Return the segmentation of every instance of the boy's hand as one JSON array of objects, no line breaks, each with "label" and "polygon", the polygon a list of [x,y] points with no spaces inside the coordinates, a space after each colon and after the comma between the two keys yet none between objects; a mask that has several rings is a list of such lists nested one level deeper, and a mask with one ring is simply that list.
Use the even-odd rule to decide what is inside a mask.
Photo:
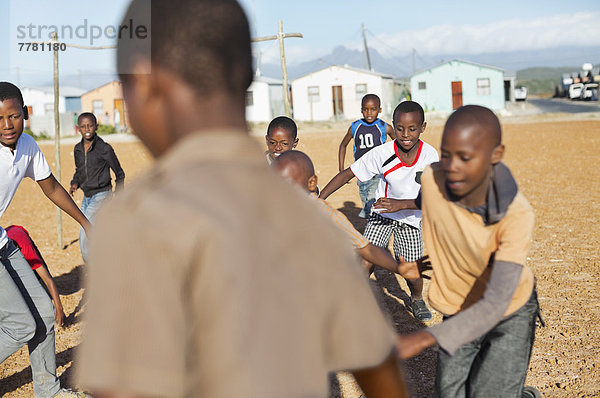
[{"label": "boy's hand", "polygon": [[423,329],[414,333],[398,336],[396,346],[399,356],[403,359],[408,359],[421,353],[424,349],[434,345],[437,343],[434,337],[424,329]]},{"label": "boy's hand", "polygon": [[403,203],[400,200],[388,198],[380,198],[373,204],[373,208],[377,210],[377,212],[382,213],[392,213],[404,209]]},{"label": "boy's hand", "polygon": [[55,312],[56,324],[59,326],[63,326],[66,316],[62,307],[60,306],[55,306]]},{"label": "boy's hand", "polygon": [[69,191],[70,195],[73,196],[75,192],[78,188],[78,186],[74,184],[70,186]]},{"label": "boy's hand", "polygon": [[430,279],[430,277],[426,275],[422,275],[424,271],[432,270],[428,256],[425,256],[416,261],[412,262],[405,262],[403,257],[401,255],[399,259],[397,274],[398,273],[406,279],[417,279],[421,278]]}]

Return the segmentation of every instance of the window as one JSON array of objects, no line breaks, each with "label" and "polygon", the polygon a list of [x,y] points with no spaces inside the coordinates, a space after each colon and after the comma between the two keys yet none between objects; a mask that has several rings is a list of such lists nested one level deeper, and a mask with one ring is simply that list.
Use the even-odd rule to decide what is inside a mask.
[{"label": "window", "polygon": [[418,82],[418,89],[421,90],[426,90],[426,82],[424,81],[420,81],[422,82]]},{"label": "window", "polygon": [[481,79],[477,79],[477,95],[485,96],[489,96],[491,91],[490,90],[490,79],[488,78],[479,78]]},{"label": "window", "polygon": [[367,93],[367,84],[363,83],[359,83],[355,85],[356,99],[358,100],[362,100],[362,99]]},{"label": "window", "polygon": [[319,86],[310,86],[306,89],[308,89],[308,101],[312,103],[319,102],[320,100]]},{"label": "window", "polygon": [[247,106],[253,106],[254,101],[253,100],[253,92],[251,91],[246,91],[245,100],[246,107]]},{"label": "window", "polygon": [[92,101],[93,113],[96,115],[100,115],[104,114],[103,103],[103,101],[101,100],[94,100]]}]

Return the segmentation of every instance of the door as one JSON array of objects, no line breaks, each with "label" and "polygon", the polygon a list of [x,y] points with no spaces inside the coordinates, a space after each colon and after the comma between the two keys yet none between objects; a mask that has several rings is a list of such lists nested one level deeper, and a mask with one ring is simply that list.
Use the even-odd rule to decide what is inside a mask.
[{"label": "door", "polygon": [[343,105],[342,86],[332,86],[333,111],[334,117],[337,119],[342,117],[343,115]]},{"label": "door", "polygon": [[125,111],[123,99],[115,99],[114,102],[114,125],[117,130],[120,130],[121,127],[126,127]]},{"label": "door", "polygon": [[451,81],[452,95],[452,100],[453,110],[457,109],[458,108],[463,105],[462,94],[462,82],[460,81],[453,81],[452,83]]}]

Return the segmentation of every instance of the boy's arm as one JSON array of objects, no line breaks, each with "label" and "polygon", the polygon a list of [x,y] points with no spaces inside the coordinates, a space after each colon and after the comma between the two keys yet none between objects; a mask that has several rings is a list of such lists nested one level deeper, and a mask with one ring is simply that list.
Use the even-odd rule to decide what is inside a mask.
[{"label": "boy's arm", "polygon": [[413,210],[417,210],[421,209],[421,192],[419,191],[417,198],[413,199],[401,199],[383,198],[379,198],[372,206],[380,213],[391,213],[407,209]]},{"label": "boy's arm", "polygon": [[35,269],[38,274],[48,289],[54,304],[55,309],[56,323],[61,326],[64,323],[65,315],[59,295],[56,287],[51,276],[43,265]]},{"label": "boy's arm", "polygon": [[396,138],[394,130],[392,126],[386,123],[386,133],[391,140],[395,140]]},{"label": "boy's arm", "polygon": [[87,218],[86,218],[66,191],[58,182],[51,173],[50,176],[42,180],[37,181],[44,194],[57,206],[64,211],[82,226],[88,235],[90,231],[90,224]]},{"label": "boy's arm", "polygon": [[404,359],[417,355],[421,350],[436,343],[452,356],[460,346],[481,336],[493,328],[503,317],[518,286],[523,268],[520,264],[502,261],[495,261],[486,289],[482,298],[470,307],[439,324],[407,336],[401,336],[399,340],[408,339],[398,344],[400,356]]},{"label": "boy's arm", "polygon": [[395,353],[391,353],[382,364],[372,368],[355,370],[351,372],[364,393],[370,398],[403,398],[408,397],[406,386],[398,360]]},{"label": "boy's arm", "polygon": [[421,277],[418,267],[416,262],[405,262],[403,258],[400,258],[400,264],[392,257],[388,251],[371,243],[368,244],[368,245],[358,250],[362,258],[373,264],[381,267],[391,272],[400,274],[403,277],[407,279],[417,279]]},{"label": "boy's arm", "polygon": [[108,162],[109,166],[115,174],[115,190],[119,190],[123,188],[124,184],[125,174],[116,155],[112,146],[108,145]]},{"label": "boy's arm", "polygon": [[333,176],[332,180],[321,190],[319,197],[325,199],[353,178],[354,178],[354,175],[350,168],[348,168],[338,173],[334,178]]},{"label": "boy's arm", "polygon": [[351,126],[350,126],[347,131],[346,135],[343,138],[339,146],[338,155],[339,170],[340,172],[344,170],[344,165],[346,154],[346,150],[348,145],[352,139],[352,137]]},{"label": "boy's arm", "polygon": [[74,157],[75,169],[73,177],[70,183],[70,185],[69,192],[72,197],[74,193],[78,188],[79,188],[80,184],[78,176],[79,172],[78,161],[77,156],[78,158],[77,151],[77,146],[75,146],[74,151]]}]

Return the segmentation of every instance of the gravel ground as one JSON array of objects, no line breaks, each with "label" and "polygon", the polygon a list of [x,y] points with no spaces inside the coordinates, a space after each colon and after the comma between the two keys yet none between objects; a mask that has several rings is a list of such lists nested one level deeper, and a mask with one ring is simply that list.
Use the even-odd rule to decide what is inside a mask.
[{"label": "gravel ground", "polygon": [[[600,169],[598,159],[600,147],[600,114],[571,116],[562,114],[543,115],[533,111],[502,115],[506,148],[506,161],[536,212],[536,226],[529,264],[536,273],[541,307],[547,326],[537,332],[527,383],[537,387],[545,397],[600,397],[600,333],[597,327],[600,321],[598,278],[600,267],[598,251],[600,236],[597,226],[600,222]],[[63,216],[63,246],[57,247],[56,209],[45,198],[35,183],[27,180],[21,186],[9,209],[2,218],[2,225],[21,224],[29,230],[49,264],[62,298],[69,325],[57,330],[57,359],[61,381],[65,386],[72,387],[72,361],[81,337],[81,316],[85,311],[84,283],[85,269],[79,254],[77,225],[67,216]],[[298,149],[307,152],[316,164],[321,187],[337,172],[337,147],[347,127],[347,122],[332,123],[306,123],[299,126],[300,143]],[[404,282],[381,270],[369,281],[400,334],[426,327],[409,315],[404,306],[408,290]],[[0,397],[33,397],[27,350],[22,349],[0,365]],[[148,154],[134,137],[118,135],[105,138],[113,144],[130,182],[148,167],[151,161]],[[404,364],[414,397],[431,397],[435,367],[435,351],[431,349]],[[343,211],[360,231],[364,228],[364,220],[357,217],[360,201],[356,184],[349,183],[330,198],[330,203]],[[356,398],[361,395],[351,376],[340,372],[332,380],[332,397]],[[73,171],[72,147],[76,139],[63,139],[64,145],[61,149],[62,183],[67,186]],[[438,148],[444,115],[429,115],[429,125],[422,138]],[[52,141],[40,144],[54,170],[54,149]],[[255,125],[253,131],[259,141],[263,143],[264,125]],[[441,316],[437,312],[427,326],[440,322]],[[78,204],[82,198],[79,191],[75,197]]]}]

